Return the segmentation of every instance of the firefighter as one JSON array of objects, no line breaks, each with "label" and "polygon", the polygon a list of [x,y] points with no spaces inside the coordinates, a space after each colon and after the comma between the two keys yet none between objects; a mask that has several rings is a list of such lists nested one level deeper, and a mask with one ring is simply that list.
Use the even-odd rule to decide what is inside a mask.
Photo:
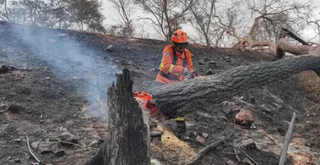
[{"label": "firefighter", "polygon": [[[157,73],[156,81],[165,85],[167,84],[179,82],[183,81],[187,77],[191,77],[194,68],[190,51],[186,47],[188,43],[187,33],[180,29],[178,29],[172,33],[171,40],[172,44],[167,45],[164,49],[162,54],[162,58],[158,74]],[[178,137],[182,137],[186,130],[186,126],[184,117],[177,117],[173,118],[174,123],[169,125],[175,125],[172,130]]]},{"label": "firefighter", "polygon": [[184,80],[184,78],[191,75],[193,71],[193,64],[191,54],[189,50],[185,48],[188,44],[188,40],[186,32],[185,32],[180,29],[179,29],[175,31],[174,31],[171,37],[172,44],[167,45],[164,49],[162,54],[162,58],[158,74],[157,73],[156,81],[163,84],[167,84],[171,83],[180,82]]}]

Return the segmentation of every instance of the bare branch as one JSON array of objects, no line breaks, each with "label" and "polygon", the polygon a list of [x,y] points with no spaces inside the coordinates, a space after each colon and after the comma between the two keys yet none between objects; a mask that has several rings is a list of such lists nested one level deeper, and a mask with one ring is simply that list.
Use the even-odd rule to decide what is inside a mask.
[{"label": "bare branch", "polygon": [[0,14],[0,18],[4,21],[8,22],[8,20],[2,16]]},{"label": "bare branch", "polygon": [[40,164],[42,164],[42,163],[36,156],[32,151],[31,146],[30,148],[29,140],[28,136],[26,136],[27,148],[28,146],[28,151],[33,158]]},{"label": "bare branch", "polygon": [[214,143],[203,148],[199,151],[197,156],[195,160],[187,164],[188,165],[198,165],[200,162],[203,156],[209,152],[215,149],[219,146],[224,144],[224,140],[219,140]]},{"label": "bare branch", "polygon": [[111,0],[112,3],[116,6],[117,10],[120,15],[121,21],[123,25],[122,31],[122,35],[130,38],[133,37],[134,29],[132,22],[132,18],[131,18],[133,13],[134,13],[133,9],[135,4],[130,0]]},{"label": "bare branch", "polygon": [[293,114],[288,130],[286,135],[284,141],[283,147],[281,151],[281,156],[279,161],[279,165],[284,165],[286,161],[287,151],[291,137],[293,128],[293,125],[296,117],[296,113],[294,111]]},{"label": "bare branch", "polygon": [[232,135],[233,137],[233,134],[230,135],[211,144],[206,146],[199,151],[197,156],[196,159],[186,165],[198,165],[201,161],[201,160],[205,154],[206,154],[217,148],[219,146],[224,144],[225,142],[225,141],[229,140]]},{"label": "bare branch", "polygon": [[255,165],[259,165],[254,159],[249,156],[246,152],[239,148],[229,144],[228,146],[229,146],[240,151],[242,153]]},{"label": "bare branch", "polygon": [[[244,2],[251,13],[252,16],[255,16],[252,24],[247,34],[243,36],[241,35],[237,35],[239,31],[244,29],[246,27],[242,27],[234,28],[231,32],[231,28],[227,26],[222,23],[221,19],[218,19],[220,25],[222,25],[227,33],[236,38],[238,42],[233,46],[243,49],[248,48],[252,48],[258,46],[269,46],[275,53],[275,43],[272,43],[276,40],[279,33],[283,27],[293,29],[295,33],[301,29],[302,30],[308,23],[316,26],[318,30],[320,36],[320,21],[316,19],[310,19],[315,18],[315,14],[311,12],[312,7],[310,6],[310,2],[304,3],[296,3],[288,1],[280,1],[276,0],[264,1],[262,3],[258,3],[254,0],[248,0]],[[315,20],[315,23],[311,22]]]},{"label": "bare branch", "polygon": [[[215,10],[215,6],[216,0],[204,0],[197,3],[196,3],[191,7],[190,8],[193,18],[189,19],[189,21],[194,28],[201,34],[201,36],[205,38],[205,42],[207,46],[210,46],[212,42],[211,40],[215,37],[213,36],[221,36],[219,35],[213,34],[215,31],[214,27],[218,27],[216,25],[212,24],[215,14],[216,8]],[[222,33],[223,33],[223,31],[219,32]]]},{"label": "bare branch", "polygon": [[[153,15],[154,19],[156,20],[157,24],[154,24],[155,28],[156,29],[160,29],[161,33],[161,35],[165,37],[168,41],[170,38],[171,33],[176,29],[183,23],[185,16],[184,14],[187,12],[193,2],[193,0],[176,1],[162,0],[152,0],[148,1],[140,0],[136,0],[136,2],[142,6],[144,10],[152,15]],[[179,9],[181,10],[177,10],[177,8]]]}]

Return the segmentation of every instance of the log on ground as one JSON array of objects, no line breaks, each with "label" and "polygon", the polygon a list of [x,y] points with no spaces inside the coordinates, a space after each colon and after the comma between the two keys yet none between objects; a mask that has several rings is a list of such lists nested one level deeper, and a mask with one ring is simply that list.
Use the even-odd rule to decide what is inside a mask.
[{"label": "log on ground", "polygon": [[288,77],[301,71],[317,69],[320,65],[320,57],[312,55],[304,55],[296,58],[284,59],[271,62],[266,62],[245,66],[241,66],[221,73],[217,75],[199,77],[174,84],[158,87],[151,90],[155,103],[161,112],[168,116],[173,117],[182,116],[195,110],[195,105],[203,105],[208,103],[212,104],[216,104],[228,99],[247,89],[265,85]]}]

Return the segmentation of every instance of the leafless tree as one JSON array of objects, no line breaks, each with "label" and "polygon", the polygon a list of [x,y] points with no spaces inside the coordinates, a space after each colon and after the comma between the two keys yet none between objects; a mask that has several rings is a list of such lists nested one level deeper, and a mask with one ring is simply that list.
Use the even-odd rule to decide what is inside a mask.
[{"label": "leafless tree", "polygon": [[132,38],[134,34],[134,29],[132,15],[134,14],[135,10],[135,3],[131,0],[110,0],[115,6],[116,7],[118,12],[120,15],[120,19],[122,30],[122,35],[125,36]]},{"label": "leafless tree", "polygon": [[140,22],[142,21],[138,22],[137,26],[140,28],[136,30],[138,31],[135,33],[136,37],[141,38],[150,38],[150,32],[146,29],[148,29],[148,26],[145,21]]},{"label": "leafless tree", "polygon": [[230,2],[225,2],[213,0],[204,0],[193,4],[190,8],[191,15],[188,19],[189,23],[196,30],[199,34],[198,42],[206,44],[208,46],[212,45],[221,46],[228,46],[232,43],[234,43],[234,38],[226,35],[229,31],[230,27],[243,26],[242,15],[243,17],[243,8],[239,6],[244,2],[237,0]]},{"label": "leafless tree", "polygon": [[[234,47],[243,49],[248,48],[252,48],[260,46],[266,46],[270,48],[275,53],[276,49],[275,43],[277,36],[280,32],[282,27],[287,28],[294,32],[298,34],[302,34],[302,30],[306,28],[312,19],[314,25],[319,22],[317,21],[315,13],[313,11],[316,9],[312,5],[310,1],[306,3],[299,3],[290,1],[278,0],[247,0],[242,3],[245,9],[246,18],[242,18],[243,23],[249,22],[248,18],[254,17],[253,23],[249,26],[245,26],[241,27],[241,24],[231,24],[231,26],[224,22],[224,20],[221,20],[221,24],[227,33],[236,38],[238,42],[234,46]],[[246,35],[242,35],[245,34],[240,32],[246,32]],[[247,16],[251,15],[251,17]]]},{"label": "leafless tree", "polygon": [[186,12],[187,12],[192,5],[194,1],[192,0],[135,0],[135,2],[142,6],[144,11],[151,14],[154,18],[140,18],[142,19],[146,19],[150,20],[155,27],[155,28],[158,33],[166,38],[166,40],[169,40],[172,32],[176,29],[179,28],[179,25],[184,22]]},{"label": "leafless tree", "polygon": [[[314,18],[310,18],[307,20],[307,24],[311,27],[309,29],[314,32],[315,35],[313,36],[312,40],[315,39],[317,40],[315,41],[320,41],[320,21],[319,17],[313,17]],[[320,14],[320,9],[316,10],[310,11],[313,12],[313,15],[317,15],[319,16]]]},{"label": "leafless tree", "polygon": [[200,33],[202,39],[203,36],[206,46],[210,46],[212,42],[221,32],[220,28],[217,28],[216,24],[214,24],[214,20],[216,15],[216,5],[215,7],[216,0],[201,0],[203,1],[199,1],[190,7],[190,11],[192,15],[189,19],[190,24]]}]

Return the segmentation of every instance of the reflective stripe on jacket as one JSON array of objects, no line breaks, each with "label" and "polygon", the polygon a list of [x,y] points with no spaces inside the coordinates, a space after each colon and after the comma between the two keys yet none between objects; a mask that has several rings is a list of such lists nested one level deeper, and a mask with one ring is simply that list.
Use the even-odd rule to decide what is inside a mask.
[{"label": "reflective stripe on jacket", "polygon": [[164,84],[170,84],[168,83],[183,81],[183,77],[182,73],[183,67],[184,67],[188,68],[192,73],[193,69],[193,65],[190,51],[186,48],[185,51],[181,53],[177,52],[174,48],[174,45],[170,44],[165,47],[163,51],[162,59],[159,70],[156,80],[157,81]]}]

